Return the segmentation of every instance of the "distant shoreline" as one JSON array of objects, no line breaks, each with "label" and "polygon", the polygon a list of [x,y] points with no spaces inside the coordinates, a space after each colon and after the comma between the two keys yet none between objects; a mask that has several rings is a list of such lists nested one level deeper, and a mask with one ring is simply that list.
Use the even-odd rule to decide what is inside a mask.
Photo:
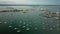
[{"label": "distant shoreline", "polygon": [[60,5],[0,5],[1,6],[60,6]]},{"label": "distant shoreline", "polygon": [[0,6],[60,6],[60,5],[33,5],[21,4],[0,4]]}]

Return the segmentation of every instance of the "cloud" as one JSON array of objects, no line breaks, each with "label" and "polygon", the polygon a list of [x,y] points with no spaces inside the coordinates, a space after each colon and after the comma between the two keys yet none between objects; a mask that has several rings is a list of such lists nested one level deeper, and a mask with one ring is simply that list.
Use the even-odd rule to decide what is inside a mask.
[{"label": "cloud", "polygon": [[0,0],[0,4],[32,4],[34,2],[27,0]]}]

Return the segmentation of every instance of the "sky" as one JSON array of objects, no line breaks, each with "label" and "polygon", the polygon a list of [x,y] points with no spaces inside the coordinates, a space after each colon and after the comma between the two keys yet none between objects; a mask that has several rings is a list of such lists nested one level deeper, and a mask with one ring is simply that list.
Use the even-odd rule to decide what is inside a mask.
[{"label": "sky", "polygon": [[0,4],[29,4],[40,5],[60,5],[60,0],[0,0]]}]

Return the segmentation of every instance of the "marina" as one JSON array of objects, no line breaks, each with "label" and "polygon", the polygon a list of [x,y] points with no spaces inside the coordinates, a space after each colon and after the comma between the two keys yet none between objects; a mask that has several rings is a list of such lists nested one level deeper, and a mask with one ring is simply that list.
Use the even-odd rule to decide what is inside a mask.
[{"label": "marina", "polygon": [[[16,7],[12,6],[8,6],[10,7],[13,7],[15,9],[19,9],[17,10],[11,10],[12,8],[9,8],[7,11],[7,8],[3,9],[5,8],[1,9],[2,6],[0,6],[1,11],[0,14],[0,33],[6,33],[10,34],[8,33],[13,34],[11,33],[15,34],[13,33],[18,34],[18,33],[21,34],[40,34],[38,33],[45,34],[43,33],[47,34],[51,34],[54,33],[55,34],[60,33],[60,11],[59,13],[60,9],[59,8],[60,6],[34,6],[36,7],[32,6],[21,6],[23,7],[19,6],[14,6]],[[6,7],[5,5],[4,7]],[[39,9],[39,7],[40,7],[40,8]],[[46,7],[46,8],[45,9],[45,7]],[[57,7],[57,8],[56,9],[56,7]],[[41,10],[41,8],[42,8],[42,9]],[[27,9],[28,9],[28,10],[27,11]],[[37,9],[38,9],[38,10],[37,11]],[[47,10],[49,11],[46,11]],[[15,13],[15,11],[16,11],[16,12]]]}]

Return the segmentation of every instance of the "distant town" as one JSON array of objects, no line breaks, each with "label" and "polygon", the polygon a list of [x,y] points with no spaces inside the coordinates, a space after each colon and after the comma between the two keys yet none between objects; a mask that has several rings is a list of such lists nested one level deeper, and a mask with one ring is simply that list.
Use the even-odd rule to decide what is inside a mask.
[{"label": "distant town", "polygon": [[28,4],[0,4],[0,6],[60,6],[60,5],[40,5],[30,4],[32,5]]}]

